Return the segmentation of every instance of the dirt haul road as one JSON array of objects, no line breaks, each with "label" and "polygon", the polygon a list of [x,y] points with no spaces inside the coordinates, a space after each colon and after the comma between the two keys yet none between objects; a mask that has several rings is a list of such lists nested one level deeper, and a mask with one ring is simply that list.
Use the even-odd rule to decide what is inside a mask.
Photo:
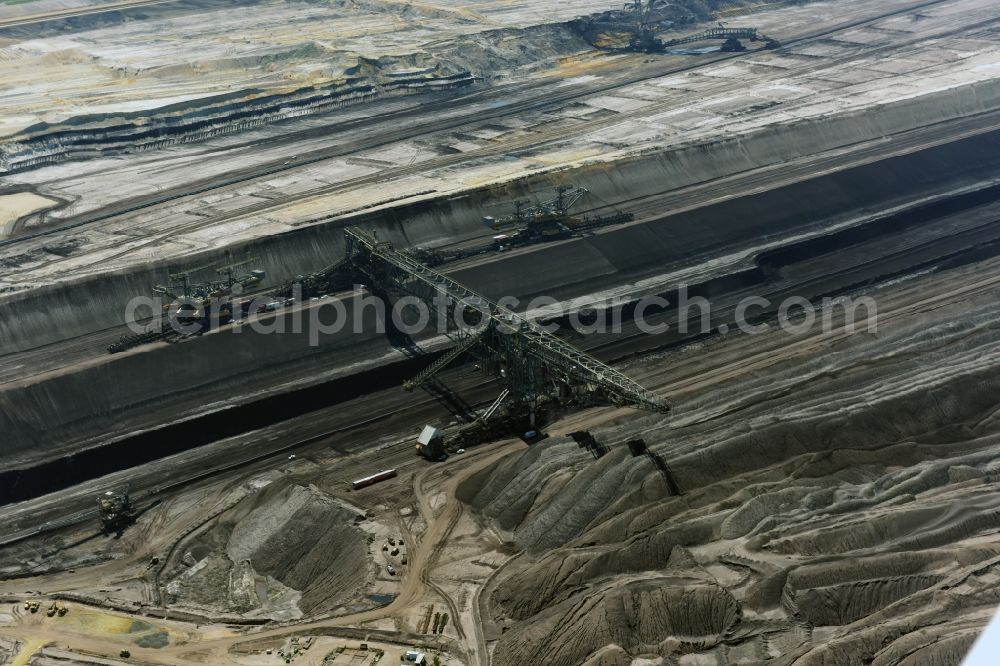
[{"label": "dirt haul road", "polygon": [[[435,567],[465,509],[453,498],[457,486],[525,445],[510,441],[453,458],[440,467],[423,468],[415,474],[412,483],[417,506],[428,527],[420,537],[397,599],[384,608],[322,621],[299,623],[277,629],[250,632],[244,636],[231,635],[224,627],[200,627],[196,632],[188,625],[177,624],[178,641],[172,646],[159,649],[134,649],[132,653],[150,663],[176,664],[195,663],[238,663],[229,651],[242,642],[332,630],[387,618],[401,618],[413,613],[417,604],[440,595],[441,586],[435,580]],[[750,375],[805,357],[817,358],[853,338],[870,336],[867,329],[860,325],[855,332],[814,330],[792,339],[779,332],[762,336],[738,336],[718,339],[710,354],[674,355],[643,372],[645,381],[676,397],[692,392],[704,393],[731,383],[735,377]],[[1000,292],[1000,262],[995,261],[956,269],[947,274],[925,276],[885,288],[879,294],[880,326],[887,328],[947,308],[961,307],[972,299],[988,299]],[[16,626],[0,628],[0,636],[29,641],[33,647],[48,641],[79,651],[113,656],[121,646],[129,645],[128,638],[100,640],[59,631],[55,625],[40,624],[19,616]],[[582,413],[555,425],[551,431],[556,437],[572,429],[598,427],[630,418],[628,410],[601,409]],[[460,470],[434,489],[449,498],[437,511],[426,491],[446,471]],[[680,415],[677,427],[722,417],[723,412]],[[484,648],[479,635],[464,631],[464,649],[479,656]],[[77,575],[77,580],[102,571],[92,582],[96,585],[111,579],[110,570],[97,569]],[[782,388],[768,399],[779,401],[787,390]],[[33,581],[19,581],[16,588],[32,587]],[[738,410],[753,410],[753,404],[739,405]],[[16,591],[9,582],[4,593]]]},{"label": "dirt haul road", "polygon": [[[321,633],[340,627],[354,627],[386,618],[396,618],[410,614],[414,605],[428,598],[439,597],[440,589],[432,583],[428,572],[433,570],[463,509],[462,504],[453,499],[455,488],[465,480],[524,444],[519,441],[508,441],[453,458],[442,466],[424,468],[413,476],[413,487],[419,489],[429,475],[439,475],[449,467],[460,470],[435,490],[451,498],[438,510],[433,509],[424,492],[416,489],[417,505],[429,528],[417,538],[417,548],[412,551],[399,594],[389,605],[376,610],[320,621],[239,635],[225,627],[199,626],[196,631],[190,625],[164,622],[179,645],[152,650],[136,647],[128,633],[117,637],[113,633],[98,639],[60,629],[60,624],[42,621],[44,614],[15,613],[16,623],[13,627],[0,627],[0,637],[21,641],[30,649],[38,649],[45,645],[54,645],[73,652],[113,657],[123,648],[130,649],[134,658],[149,663],[182,665],[193,663],[220,664],[240,664],[231,651],[244,642]],[[115,568],[120,571],[125,563],[117,561],[76,574],[43,578],[36,581],[25,579],[3,585],[11,592],[43,582],[50,585],[69,578],[77,586],[89,584],[96,587],[113,584]],[[473,636],[471,644],[464,646],[471,654],[482,653]],[[77,614],[86,607],[71,603],[71,614]],[[161,534],[161,539],[151,542],[149,547],[156,548],[167,536]],[[123,615],[102,612],[101,617],[128,617]],[[478,657],[469,663],[480,663]]]}]

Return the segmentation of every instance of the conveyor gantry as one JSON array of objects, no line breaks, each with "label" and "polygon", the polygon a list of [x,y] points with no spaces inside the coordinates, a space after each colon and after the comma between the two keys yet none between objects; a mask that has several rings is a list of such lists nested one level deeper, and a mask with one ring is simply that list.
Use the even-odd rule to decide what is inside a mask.
[{"label": "conveyor gantry", "polygon": [[[540,399],[547,398],[570,402],[624,406],[666,414],[670,408],[662,399],[614,369],[548,332],[539,325],[393,248],[391,244],[357,228],[347,228],[346,233],[347,259],[355,269],[379,289],[401,291],[418,298],[443,320],[450,324],[446,333],[463,352],[475,346],[486,353],[488,365],[509,395],[508,400],[522,402],[532,411]],[[448,363],[435,363],[430,373],[422,373],[406,384],[409,389],[427,380]],[[478,312],[479,321],[473,325],[460,325],[463,316],[470,311]],[[445,355],[449,362],[461,354],[455,352]]]},{"label": "conveyor gantry", "polygon": [[683,45],[705,41],[722,40],[726,42],[744,40],[753,42],[762,41],[767,42],[770,49],[780,45],[777,41],[762,34],[755,28],[734,28],[716,27],[698,34],[668,41],[662,44],[663,48],[670,48]]}]

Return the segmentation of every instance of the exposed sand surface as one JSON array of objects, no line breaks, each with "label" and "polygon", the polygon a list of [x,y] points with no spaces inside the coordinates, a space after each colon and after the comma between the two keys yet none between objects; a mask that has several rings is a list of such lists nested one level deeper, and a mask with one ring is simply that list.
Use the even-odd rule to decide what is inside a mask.
[{"label": "exposed sand surface", "polygon": [[[759,31],[738,44],[713,37],[682,51],[624,49],[638,20],[620,0],[38,0],[0,3],[0,663],[24,666],[281,666],[394,666],[414,650],[445,666],[956,666],[1000,605],[1000,27],[995,0],[657,0],[643,4],[652,36],[666,40],[724,27]],[[487,337],[385,324],[390,306],[445,284],[452,301],[427,303],[435,314],[469,315],[480,293],[554,329],[555,340],[528,326],[509,339],[498,330],[518,318],[497,307]],[[183,334],[154,319],[180,308],[136,297],[194,295]],[[429,453],[414,440],[430,424],[444,435]],[[218,322],[207,294],[229,300]]]},{"label": "exposed sand surface", "polygon": [[[995,398],[1000,342],[994,321],[999,313],[990,296],[969,294],[965,299],[906,308],[906,315],[883,319],[877,334],[863,333],[800,350],[803,358],[749,354],[743,372],[722,372],[724,361],[761,343],[735,339],[663,358],[661,363],[697,370],[697,357],[707,357],[697,383],[670,382],[679,409],[671,420],[623,418],[594,432],[612,451],[596,462],[573,442],[556,438],[508,458],[464,490],[470,502],[527,554],[501,572],[485,606],[505,630],[493,653],[493,664],[515,664],[540,658],[546,664],[627,663],[638,656],[687,663],[731,663],[771,659],[794,664],[953,664],[965,652],[998,605],[1000,504],[997,495],[1000,431]],[[663,459],[684,494],[675,498],[649,457],[631,458],[622,442],[640,434]],[[903,288],[912,298],[929,282]],[[885,292],[878,297],[885,308],[893,299]]]},{"label": "exposed sand surface", "polygon": [[29,192],[21,192],[13,194],[0,195],[0,238],[4,238],[10,235],[18,221],[31,214],[53,207],[57,202],[49,198]]}]

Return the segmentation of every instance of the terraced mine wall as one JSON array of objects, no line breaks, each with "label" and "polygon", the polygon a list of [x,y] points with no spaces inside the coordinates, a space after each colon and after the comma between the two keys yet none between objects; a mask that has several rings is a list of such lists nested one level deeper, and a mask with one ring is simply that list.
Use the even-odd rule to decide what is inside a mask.
[{"label": "terraced mine wall", "polygon": [[[343,253],[342,227],[360,223],[400,246],[433,245],[482,233],[482,214],[497,210],[498,203],[568,181],[592,190],[592,200],[631,209],[647,197],[837,148],[910,130],[938,121],[972,116],[1000,109],[1000,82],[951,89],[852,114],[771,127],[743,136],[641,155],[613,163],[594,163],[569,171],[542,174],[446,198],[423,201],[319,223],[311,227],[214,250],[79,279],[0,298],[0,306],[17,315],[0,318],[0,353],[15,352],[124,323],[124,303],[135,296],[148,295],[152,285],[166,282],[168,273],[248,254],[259,257],[274,284],[328,265]],[[548,273],[566,272],[557,282],[515,285],[499,275],[483,279],[489,293],[534,293],[601,277],[609,282],[665,271],[714,251],[744,247],[747,241],[796,233],[823,223],[847,220],[863,212],[882,209],[929,193],[949,191],[990,179],[999,163],[997,132],[825,176],[756,196],[673,216],[665,209],[660,219],[603,233],[584,244],[575,242],[594,262],[583,275],[581,257],[565,260]]]},{"label": "terraced mine wall", "polygon": [[253,90],[156,109],[155,114],[140,112],[110,116],[84,116],[73,118],[58,126],[43,125],[31,127],[0,147],[0,175],[67,160],[147,151],[247,130],[264,125],[362,103],[386,96],[450,89],[470,85],[475,80],[469,71],[421,76],[399,77],[381,82],[362,77],[340,83],[309,87],[288,92],[267,94]]},{"label": "terraced mine wall", "polygon": [[[377,331],[374,310],[364,310],[357,330],[349,323],[358,295],[345,299],[349,322],[344,332],[320,337],[318,347],[309,347],[310,319],[302,314],[302,330],[297,329],[290,311],[270,316],[264,326],[273,330],[279,320],[286,323],[282,335],[257,335],[247,328],[237,335],[224,330],[196,341],[147,347],[114,357],[102,357],[71,372],[58,371],[0,392],[5,431],[11,433],[4,455],[10,470],[0,476],[0,483],[14,500],[27,498],[16,493],[54,490],[121,468],[142,463],[395,387],[438,357],[440,347],[433,343],[427,353],[413,353],[409,340],[397,334],[385,337]],[[926,223],[940,235],[940,221],[975,210],[979,220],[1000,201],[1000,184],[922,205],[760,254],[758,267],[724,273],[689,285],[689,295],[726,300],[736,294],[759,293],[781,300],[773,282],[789,268],[794,272],[806,269],[822,279],[809,289],[785,293],[809,297],[835,294],[841,288],[931,267],[953,255],[979,251],[983,240],[994,257],[999,251],[1000,230],[991,224],[971,238],[927,236]],[[877,262],[863,271],[827,276],[811,268],[814,258],[829,261],[830,253],[845,251],[861,266],[881,254],[878,249],[865,256],[862,244],[870,241],[885,249],[884,237],[901,237],[932,239],[931,247],[902,260]],[[525,255],[504,254],[495,263],[510,266],[472,267],[460,272],[473,277],[534,274],[524,262],[547,264],[571,243],[543,246]],[[697,331],[692,334],[672,333],[642,342],[642,349],[668,349],[701,336]],[[631,355],[640,351],[633,345],[613,345],[603,353]],[[419,345],[427,350],[431,335],[418,336]],[[70,393],[85,397],[70,404],[63,399]],[[660,294],[676,304],[678,298],[669,290]],[[310,307],[331,305],[335,299],[320,300]],[[591,283],[581,282],[578,290],[587,290]],[[756,318],[774,315],[768,310]]]},{"label": "terraced mine wall", "polygon": [[[71,160],[147,151],[244,131],[307,115],[314,115],[387,96],[445,91],[465,87],[477,82],[508,78],[515,69],[521,73],[553,67],[561,57],[591,49],[568,22],[519,28],[500,28],[437,42],[428,50],[374,58],[357,55],[357,63],[342,70],[341,80],[295,88],[285,85],[244,89],[139,111],[75,116],[58,123],[39,123],[0,141],[0,175]],[[250,65],[266,65],[268,59],[301,58],[307,53],[317,60],[332,57],[315,44],[302,45],[294,54],[267,54],[251,59]],[[505,45],[510,40],[518,41],[517,50]]]},{"label": "terraced mine wall", "polygon": [[[234,334],[230,328],[203,335],[195,341],[164,343],[113,356],[100,356],[95,364],[5,387],[0,397],[0,428],[6,434],[0,455],[16,457],[21,453],[32,458],[45,451],[58,454],[109,442],[117,435],[162,425],[164,410],[176,415],[179,422],[275,391],[290,392],[302,376],[330,380],[372,369],[365,362],[377,364],[382,355],[398,356],[378,331],[375,308],[360,309],[359,324],[355,323],[353,299],[347,297],[345,333],[320,336],[318,346],[310,346],[311,320],[305,313],[298,324],[292,311],[281,312],[263,323],[274,330],[283,325],[285,333],[263,334],[246,329]],[[376,390],[386,383],[375,376],[366,387],[356,380],[352,386],[332,387],[337,396],[327,396],[327,402],[348,399],[350,390]],[[233,425],[245,432],[249,422],[234,413]],[[198,435],[178,430],[177,444]],[[320,321],[333,322],[333,312],[326,312]],[[394,374],[392,384],[399,384]]]},{"label": "terraced mine wall", "polygon": [[[371,391],[390,386],[416,371],[419,361],[409,369],[397,366],[401,357],[376,330],[374,311],[365,311],[365,319],[357,329],[349,322],[342,334],[321,336],[319,347],[309,346],[308,316],[300,334],[290,322],[281,335],[258,335],[248,330],[236,336],[225,332],[174,345],[165,344],[114,357],[103,356],[95,349],[95,363],[6,386],[0,397],[0,421],[7,436],[0,454],[9,461],[32,459],[104,444],[120,434],[160,426],[165,410],[182,420],[272,394],[292,391],[300,383],[313,383],[340,376],[368,373],[366,381],[331,389],[326,404],[351,397],[351,391],[362,383]],[[631,259],[650,243],[648,225],[627,226],[598,236],[549,245],[530,253],[501,255],[493,261],[454,271],[456,278],[490,294],[527,296],[543,292],[569,297],[591,293],[603,285],[620,284],[632,268]],[[800,190],[813,182],[755,196],[764,200],[757,205],[789,205],[795,201],[818,202],[816,190]],[[741,200],[700,210],[701,216],[687,221],[695,227],[712,229],[738,214]],[[719,288],[732,289],[761,275],[735,273],[736,282],[721,280]],[[971,206],[996,194],[996,187],[965,197]],[[773,250],[762,255],[768,264],[793,259]],[[393,362],[396,366],[385,378],[369,374],[377,367]],[[178,441],[189,445],[197,440],[181,432]],[[822,240],[813,242],[816,252],[824,251]],[[534,269],[540,264],[553,268],[543,273]],[[799,251],[811,244],[798,244]]]},{"label": "terraced mine wall", "polygon": [[[685,265],[768,238],[777,239],[927,196],[929,192],[948,192],[987,180],[997,168],[1000,133],[990,133],[694,210],[608,230],[597,235],[551,244],[529,253],[498,255],[495,259],[452,271],[456,278],[492,296],[547,294],[561,299],[586,294]],[[360,333],[324,337],[319,347],[308,346],[308,330],[298,335],[210,335],[193,342],[144,349],[120,356],[99,358],[89,365],[6,386],[0,394],[0,429],[6,434],[0,456],[14,464],[104,444],[116,436],[162,425],[165,412],[181,420],[271,394],[290,391],[297,385],[365,371],[401,358],[374,330],[373,322],[365,320]],[[8,298],[4,309],[17,315],[0,319],[8,349],[36,346],[25,334],[32,329],[51,340],[102,329],[119,322],[125,300],[166,279],[166,262]],[[402,246],[470,234],[480,224],[471,212],[513,191],[537,188],[538,179],[470,193],[463,198],[419,204],[355,219]],[[332,261],[341,254],[343,221],[334,222],[252,242],[235,250],[258,256],[275,281]],[[649,187],[655,176],[678,172],[681,155],[663,153],[636,158],[614,170],[595,164],[573,176],[607,201],[609,196],[625,197],[633,178],[638,188]],[[739,152],[735,144],[691,148],[704,160],[716,150]],[[205,262],[205,254],[191,260]]]},{"label": "terraced mine wall", "polygon": [[42,39],[79,31],[106,28],[135,20],[163,20],[205,11],[212,8],[217,8],[237,10],[255,5],[256,0],[178,0],[174,2],[130,7],[126,6],[118,9],[62,18],[53,18],[0,28],[0,38],[14,40]]}]

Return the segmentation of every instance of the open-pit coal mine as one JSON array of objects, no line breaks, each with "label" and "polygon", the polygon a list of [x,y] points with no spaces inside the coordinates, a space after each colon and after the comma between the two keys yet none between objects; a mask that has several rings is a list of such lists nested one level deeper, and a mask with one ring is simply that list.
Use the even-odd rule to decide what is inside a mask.
[{"label": "open-pit coal mine", "polygon": [[989,0],[727,0],[438,3],[366,0],[0,0],[0,663],[22,666],[414,663],[459,666],[995,665],[1000,649],[1000,191],[1000,23]]}]

